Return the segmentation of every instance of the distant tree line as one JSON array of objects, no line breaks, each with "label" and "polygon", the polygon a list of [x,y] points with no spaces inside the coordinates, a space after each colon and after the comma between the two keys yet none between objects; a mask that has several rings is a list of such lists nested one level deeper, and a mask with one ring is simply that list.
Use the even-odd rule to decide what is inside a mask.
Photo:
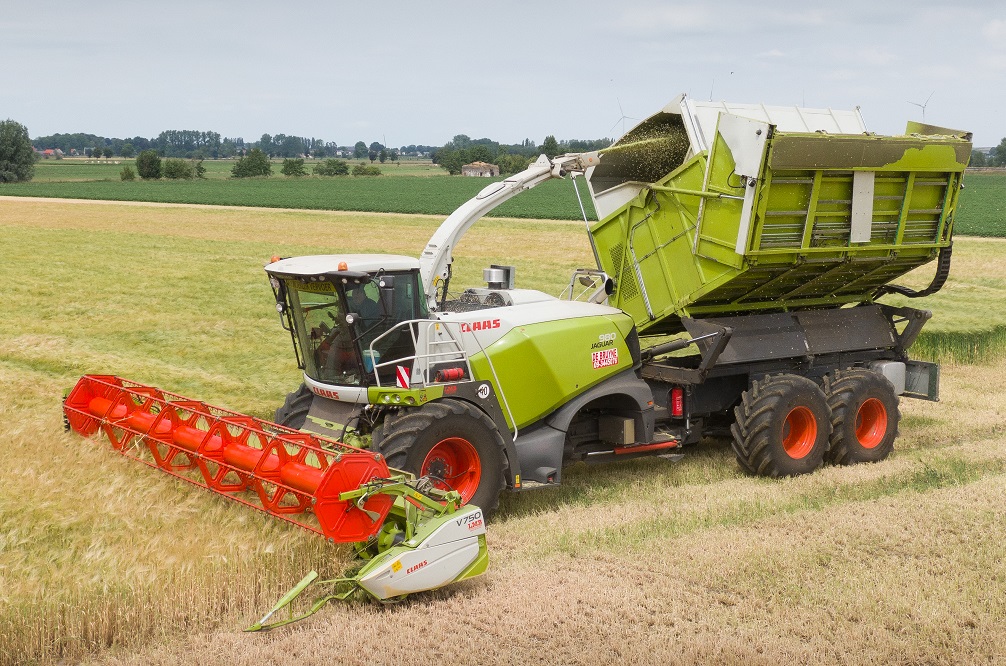
[{"label": "distant tree line", "polygon": [[259,149],[266,157],[292,159],[310,157],[317,159],[340,158],[387,162],[395,162],[404,157],[430,157],[451,173],[460,173],[460,166],[477,160],[497,164],[505,174],[521,170],[541,153],[552,156],[566,152],[581,152],[608,147],[610,139],[557,141],[554,136],[548,136],[540,146],[528,138],[517,144],[503,144],[487,138],[473,139],[460,133],[443,146],[411,144],[393,148],[376,141],[369,143],[358,141],[353,146],[344,146],[320,138],[281,134],[263,134],[258,141],[247,142],[241,137],[224,137],[217,132],[197,130],[165,130],[156,137],[111,138],[87,133],[58,134],[36,137],[32,142],[37,150],[58,149],[65,155],[109,158],[115,156],[131,158],[143,151],[154,150],[161,158],[214,159],[246,156],[252,149]]},{"label": "distant tree line", "polygon": [[970,163],[970,167],[1006,167],[1006,138],[1003,138],[998,146],[991,148],[988,153],[978,150],[972,152]]},{"label": "distant tree line", "polygon": [[501,173],[510,174],[523,170],[540,155],[544,154],[551,158],[561,154],[598,150],[611,146],[612,140],[607,138],[592,140],[568,140],[558,141],[552,134],[546,137],[540,146],[528,139],[519,144],[501,144],[488,138],[472,139],[466,135],[460,134],[443,146],[435,150],[432,156],[434,162],[453,175],[459,174],[463,165],[475,162],[484,162],[498,165]]},{"label": "distant tree line", "polygon": [[135,161],[136,170],[135,174],[128,164],[121,170],[120,174],[122,181],[133,181],[137,174],[144,180],[155,180],[161,178],[191,180],[195,178],[204,179],[206,170],[201,159],[164,158],[163,162],[157,151],[153,149],[148,149],[140,152]]},{"label": "distant tree line", "polygon": [[[464,164],[480,161],[495,164],[500,167],[501,173],[512,173],[522,170],[541,153],[553,157],[558,154],[599,150],[609,146],[613,141],[607,138],[591,140],[558,140],[550,134],[540,145],[528,139],[516,144],[503,144],[487,138],[473,139],[461,133],[442,146],[411,144],[392,149],[376,141],[368,144],[361,140],[349,147],[319,138],[279,134],[263,134],[257,142],[247,142],[241,137],[222,137],[218,132],[193,130],[165,130],[156,137],[109,138],[87,133],[58,134],[37,137],[30,142],[37,150],[58,149],[65,155],[110,158],[114,156],[133,158],[142,151],[153,150],[164,158],[205,159],[230,158],[244,156],[255,147],[269,158],[339,158],[387,162],[396,162],[402,157],[428,157],[453,175],[459,173]],[[973,150],[970,163],[971,167],[1006,167],[1006,137],[999,145],[987,151]]]},{"label": "distant tree line", "polygon": [[30,142],[27,130],[25,126],[11,119],[0,122],[0,183],[8,183],[30,181],[34,174],[34,167],[37,157]]},{"label": "distant tree line", "polygon": [[263,134],[258,141],[247,142],[243,137],[223,137],[218,132],[195,130],[165,130],[156,137],[111,138],[87,133],[57,134],[37,137],[31,142],[37,150],[57,149],[65,155],[75,155],[91,157],[134,157],[142,151],[155,150],[160,156],[191,159],[213,159],[245,156],[255,147],[271,158],[294,158],[311,157],[318,159],[338,157],[387,161],[398,161],[401,156],[426,157],[433,153],[438,147],[412,144],[398,148],[388,148],[378,142],[367,144],[361,140],[353,146],[342,146],[332,141],[314,137],[304,137],[282,134]]}]

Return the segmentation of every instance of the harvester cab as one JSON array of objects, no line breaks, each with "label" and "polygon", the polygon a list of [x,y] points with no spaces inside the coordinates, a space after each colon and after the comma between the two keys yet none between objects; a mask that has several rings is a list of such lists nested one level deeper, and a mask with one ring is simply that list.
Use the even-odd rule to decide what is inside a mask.
[{"label": "harvester cab", "polygon": [[[557,484],[561,466],[563,431],[542,424],[541,419],[570,400],[570,395],[617,374],[628,373],[639,359],[630,321],[622,312],[602,305],[610,285],[601,271],[587,269],[576,274],[582,302],[571,302],[537,290],[516,288],[513,266],[494,265],[484,270],[485,286],[451,290],[453,251],[464,234],[481,216],[515,195],[549,179],[581,174],[599,163],[596,152],[539,159],[522,172],[487,187],[449,216],[439,227],[418,260],[394,255],[326,255],[278,259],[266,266],[284,329],[289,330],[304,383],[275,414],[275,422],[379,450],[393,466],[436,479],[440,490],[458,490],[464,500],[492,512],[504,487],[521,488],[523,482]],[[589,354],[570,365],[557,351],[568,341],[581,338],[585,351],[594,343],[604,350],[596,359]],[[633,409],[640,415],[639,432],[653,430],[642,416],[648,402],[637,396]],[[529,424],[542,429],[538,435],[525,433],[520,442],[534,451],[528,455],[517,450],[518,435]],[[419,421],[438,427],[403,430]],[[538,454],[544,436],[549,453]],[[522,478],[522,460],[532,465]]]},{"label": "harvester cab", "polygon": [[[380,364],[379,374],[385,374],[384,380],[394,383],[394,367],[379,361],[392,361],[411,353],[411,346],[403,345],[398,336],[386,336],[403,322],[427,317],[426,301],[419,286],[419,265],[415,259],[392,255],[337,255],[300,257],[277,260],[266,267],[283,325],[290,333],[299,365],[303,368],[307,385],[319,395],[334,398],[336,393],[345,400],[358,402],[367,387],[377,381],[373,369]],[[371,345],[379,337],[381,342],[375,347]]]}]

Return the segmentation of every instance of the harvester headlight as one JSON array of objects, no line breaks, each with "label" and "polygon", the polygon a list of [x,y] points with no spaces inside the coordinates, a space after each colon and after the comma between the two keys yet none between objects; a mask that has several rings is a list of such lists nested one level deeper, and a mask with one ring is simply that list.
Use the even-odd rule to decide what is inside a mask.
[{"label": "harvester headlight", "polygon": [[348,313],[345,318],[347,324],[352,325],[355,321],[355,315],[352,313]]},{"label": "harvester headlight", "polygon": [[400,394],[394,394],[393,399],[394,402],[396,403],[400,403],[402,398]]},{"label": "harvester headlight", "polygon": [[277,302],[276,305],[276,309],[278,313],[282,314],[284,311],[284,304],[282,303]]}]

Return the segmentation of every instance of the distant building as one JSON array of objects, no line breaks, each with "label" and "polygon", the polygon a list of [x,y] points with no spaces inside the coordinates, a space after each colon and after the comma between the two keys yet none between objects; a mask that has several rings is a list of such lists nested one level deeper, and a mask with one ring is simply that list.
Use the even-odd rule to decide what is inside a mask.
[{"label": "distant building", "polygon": [[499,176],[500,172],[497,165],[490,164],[479,161],[462,166],[462,176],[488,177]]}]

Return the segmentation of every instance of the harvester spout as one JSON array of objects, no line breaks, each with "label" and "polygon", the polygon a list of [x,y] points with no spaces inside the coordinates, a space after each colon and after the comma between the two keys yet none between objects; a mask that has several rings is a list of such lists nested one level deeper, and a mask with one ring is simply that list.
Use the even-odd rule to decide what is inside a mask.
[{"label": "harvester spout", "polygon": [[514,196],[552,178],[561,178],[570,173],[582,173],[599,163],[600,155],[597,151],[563,155],[550,159],[543,154],[525,170],[498,182],[491,183],[480,191],[476,196],[460,206],[443,222],[429,241],[420,258],[420,271],[429,309],[438,310],[437,290],[439,285],[444,293],[451,274],[452,252],[462,237],[473,224],[490,211]]}]

